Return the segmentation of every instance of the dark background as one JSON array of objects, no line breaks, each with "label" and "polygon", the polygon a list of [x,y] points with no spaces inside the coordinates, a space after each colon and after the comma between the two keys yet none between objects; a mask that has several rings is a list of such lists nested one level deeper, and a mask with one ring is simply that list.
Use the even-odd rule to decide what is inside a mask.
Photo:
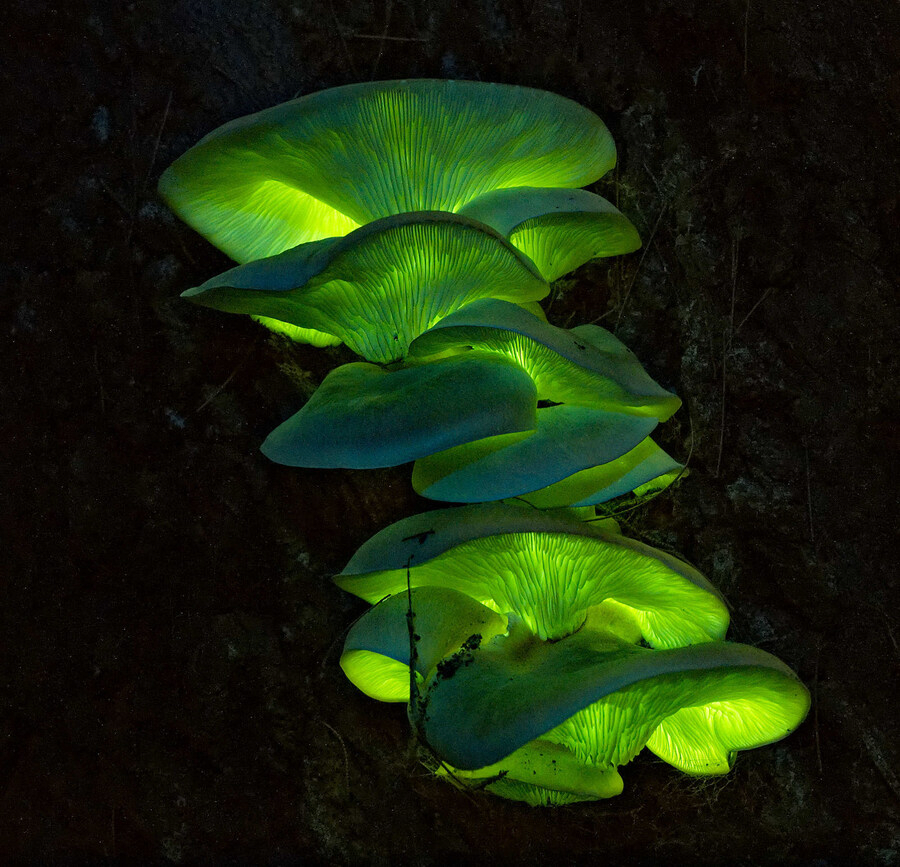
[{"label": "dark background", "polygon": [[[9,0],[0,14],[6,229],[0,242],[2,409],[3,656],[0,671],[0,847],[3,861],[166,860],[175,862],[506,863],[892,864],[900,861],[898,738],[898,591],[894,576],[896,439],[896,121],[900,98],[900,13],[892,2],[594,2],[590,0],[302,0],[55,3]],[[458,792],[408,761],[404,708],[369,701],[347,684],[337,666],[342,633],[365,606],[329,584],[358,545],[389,522],[427,507],[409,488],[409,467],[370,472],[293,470],[267,463],[257,446],[349,352],[287,345],[246,319],[190,307],[177,294],[229,266],[226,258],[172,216],[154,193],[159,173],[202,135],[225,121],[301,94],[359,79],[456,76],[552,89],[590,107],[607,121],[619,145],[619,168],[595,187],[636,222],[646,246],[623,260],[589,265],[556,286],[549,318],[560,326],[596,320],[615,331],[686,405],[661,431],[662,444],[692,467],[688,479],[627,517],[626,532],[689,557],[724,591],[733,607],[732,638],[762,647],[789,662],[813,692],[814,710],[798,732],[775,746],[743,754],[727,778],[698,782],[645,755],[624,769],[625,794],[609,801],[550,811]]]}]

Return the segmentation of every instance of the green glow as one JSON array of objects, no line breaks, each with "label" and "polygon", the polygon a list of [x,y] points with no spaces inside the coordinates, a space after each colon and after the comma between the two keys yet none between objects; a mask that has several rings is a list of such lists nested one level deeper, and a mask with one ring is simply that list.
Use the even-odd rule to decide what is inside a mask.
[{"label": "green glow", "polygon": [[417,615],[413,627],[417,636],[414,674],[418,684],[430,676],[442,660],[459,650],[474,635],[480,636],[479,641],[488,639],[506,631],[507,619],[462,594],[446,588],[428,588],[420,611],[419,600],[423,598],[421,591],[416,590],[389,598],[370,610],[351,627],[346,638],[340,664],[349,680],[366,694],[383,701],[408,702],[410,698],[410,642],[407,616],[410,600]]},{"label": "green glow", "polygon": [[534,806],[566,804],[618,796],[623,790],[623,780],[614,768],[599,767],[581,761],[569,750],[545,739],[536,739],[499,762],[477,770],[467,771],[445,766],[438,769],[438,775],[475,787],[484,786],[485,790],[505,798],[525,801]]},{"label": "green glow", "polygon": [[344,238],[321,241],[233,269],[182,295],[190,300],[220,310],[264,316],[336,337],[368,360],[384,364],[404,357],[413,339],[462,306],[487,296],[514,302],[529,302],[544,297],[550,288],[535,272],[531,263],[492,230],[462,218],[438,213],[417,213],[392,217],[364,226]]},{"label": "green glow", "polygon": [[[401,702],[408,703],[410,694],[410,676],[408,664],[368,650],[350,650],[343,654],[340,661],[341,667],[350,681],[371,698],[384,702]],[[421,674],[414,672],[417,682],[422,682]]]},{"label": "green glow", "polygon": [[583,190],[537,189],[524,188],[499,190],[485,195],[466,206],[460,213],[490,225],[510,240],[512,244],[533,260],[545,279],[553,281],[592,259],[633,252],[642,245],[633,225],[610,203],[598,196]]},{"label": "green glow", "polygon": [[[502,614],[515,614],[541,639],[557,639],[576,631],[589,617],[613,619],[613,611],[602,611],[608,600],[616,603],[615,616],[619,621],[626,612],[635,629],[654,647],[671,647],[723,638],[728,624],[728,612],[721,598],[696,570],[665,553],[613,533],[607,533],[570,518],[526,512],[512,507],[495,506],[484,509],[451,509],[415,516],[385,529],[364,546],[335,580],[339,586],[371,602],[405,591],[407,584],[406,560],[397,564],[396,556],[409,549],[409,579],[412,587],[444,587],[460,592]],[[428,547],[398,546],[397,541],[428,532]],[[454,519],[462,524],[460,529],[452,527]],[[622,636],[621,625],[613,631]]]},{"label": "green glow", "polygon": [[398,465],[444,448],[501,431],[529,429],[535,424],[535,392],[532,380],[519,367],[504,358],[474,352],[464,356],[415,367],[390,371],[368,363],[346,364],[330,372],[302,409],[273,431],[260,449],[273,461],[291,466],[368,468]]},{"label": "green glow", "polygon": [[[536,427],[531,434],[503,435],[463,444],[419,459],[414,466],[412,480],[415,492],[432,499],[454,502],[471,502],[507,499],[530,494],[562,481],[574,474],[595,466],[617,460],[641,443],[656,426],[656,418],[623,414],[576,406],[561,405],[538,408]],[[616,466],[624,474],[632,468],[626,461]]]},{"label": "green glow", "polygon": [[645,416],[666,420],[681,406],[681,399],[662,388],[647,374],[635,356],[611,334],[598,327],[573,333],[538,320],[514,304],[491,298],[475,302],[443,319],[416,339],[410,347],[410,358],[425,358],[459,353],[472,348],[505,356],[519,363],[535,381],[540,400]]},{"label": "green glow", "polygon": [[633,490],[637,496],[664,487],[672,481],[682,466],[663,451],[648,437],[620,458],[607,463],[578,472],[554,484],[537,491],[521,495],[522,499],[538,508],[553,508],[571,504],[582,506],[602,503]]},{"label": "green glow", "polygon": [[660,757],[696,774],[721,774],[730,769],[735,751],[765,745],[786,736],[804,719],[809,707],[809,693],[790,671],[775,658],[753,648],[719,642],[667,650],[648,650],[584,631],[555,643],[535,642],[521,626],[484,644],[448,679],[435,674],[428,682],[425,734],[430,745],[451,764],[470,769],[488,765],[502,771],[505,762],[518,766],[517,751],[538,738],[567,749],[578,763],[605,771],[627,763],[651,740]]},{"label": "green glow", "polygon": [[439,772],[461,785],[483,785],[496,794],[538,804],[591,800],[618,795],[623,786],[616,767],[628,763],[645,745],[678,768],[697,775],[723,774],[731,767],[736,751],[769,744],[791,732],[805,718],[810,695],[789,669],[769,654],[741,645],[716,642],[654,651],[634,644],[638,633],[628,633],[625,608],[590,617],[578,632],[552,642],[541,640],[513,615],[506,623],[471,599],[446,588],[424,587],[386,599],[361,618],[349,633],[341,663],[351,680],[368,695],[384,694],[399,702],[408,697],[410,646],[407,613],[411,604],[420,651],[415,662],[422,711],[415,711],[428,745],[445,764]]},{"label": "green glow", "polygon": [[615,148],[608,130],[594,113],[556,94],[515,86],[462,81],[410,80],[356,84],[312,94],[234,121],[216,129],[174,163],[160,179],[159,191],[179,216],[239,262],[274,255],[296,245],[349,232],[357,226],[392,214],[430,210],[456,211],[480,195],[507,187],[580,187],[595,181],[615,164]]},{"label": "green glow", "polygon": [[342,342],[340,338],[314,329],[304,328],[264,316],[253,316],[252,318],[273,332],[282,334],[296,342],[307,343],[320,348],[330,346],[340,345]]}]

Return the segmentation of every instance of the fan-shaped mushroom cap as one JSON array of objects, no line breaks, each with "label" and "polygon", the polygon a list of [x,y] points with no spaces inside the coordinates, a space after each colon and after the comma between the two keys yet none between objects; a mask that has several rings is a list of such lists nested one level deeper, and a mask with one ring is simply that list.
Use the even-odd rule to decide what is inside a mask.
[{"label": "fan-shaped mushroom cap", "polygon": [[[348,635],[342,665],[353,682],[372,696],[401,701],[409,698],[411,650],[415,648],[415,676],[419,696],[412,712],[429,746],[457,780],[485,784],[491,792],[536,804],[565,803],[617,795],[623,787],[616,766],[627,763],[646,745],[666,761],[691,774],[725,774],[737,750],[768,744],[789,734],[804,718],[809,706],[809,693],[786,666],[770,655],[747,646],[717,642],[665,650],[649,650],[636,645],[602,620],[590,620],[580,631],[555,642],[541,641],[513,616],[504,627],[501,617],[445,588],[423,587],[383,601],[359,620]],[[413,614],[411,639],[407,613]]]},{"label": "fan-shaped mushroom cap", "polygon": [[718,593],[699,572],[671,555],[576,519],[571,512],[546,512],[494,503],[433,511],[402,520],[382,530],[361,547],[335,581],[342,588],[371,602],[406,590],[408,566],[410,585],[447,587],[463,593],[501,613],[517,615],[540,638],[558,638],[576,631],[594,608],[624,619],[655,648],[722,639],[728,624],[727,608]]},{"label": "fan-shaped mushroom cap", "polygon": [[447,316],[414,340],[409,349],[410,359],[456,354],[472,349],[496,353],[516,360],[535,380],[539,400],[649,416],[665,421],[681,406],[681,400],[658,385],[646,372],[635,355],[609,332],[596,326],[584,326],[568,331],[541,320],[514,304],[490,297],[474,302]]},{"label": "fan-shaped mushroom cap", "polygon": [[210,133],[174,163],[161,177],[159,191],[179,216],[240,263],[273,255],[300,244],[346,233],[367,222],[398,213],[432,210],[456,211],[483,193],[510,187],[580,187],[595,181],[615,164],[615,148],[608,130],[595,114],[568,99],[543,91],[510,85],[425,79],[355,84],[315,93],[231,122]]},{"label": "fan-shaped mushroom cap", "polygon": [[661,758],[681,770],[698,775],[719,775],[731,769],[736,751],[767,745],[788,735],[804,720],[809,708],[809,693],[789,668],[768,653],[743,645],[717,642],[665,650],[653,650],[601,638],[587,630],[554,643],[536,641],[522,626],[511,625],[508,635],[499,635],[474,650],[460,652],[465,664],[455,666],[453,656],[444,663],[453,677],[441,677],[439,667],[427,685],[423,733],[431,748],[452,766],[477,773],[475,779],[510,771],[501,781],[521,784],[511,789],[503,785],[487,788],[534,803],[558,803],[552,792],[560,792],[566,801],[586,799],[585,794],[563,778],[547,783],[516,774],[523,761],[515,753],[524,747],[532,763],[544,751],[547,766],[556,758],[547,745],[565,748],[577,762],[601,772],[614,773],[616,766],[629,762],[646,745]]},{"label": "fan-shaped mushroom cap", "polygon": [[330,372],[303,408],[273,431],[262,446],[263,453],[275,462],[292,466],[366,468],[394,466],[472,439],[531,428],[535,422],[535,391],[533,381],[518,365],[501,357],[472,352],[466,356],[441,360],[435,363],[392,371],[367,363],[346,364]]},{"label": "fan-shaped mushroom cap", "polygon": [[520,499],[540,509],[557,508],[568,506],[582,507],[600,504],[633,491],[637,494],[642,494],[665,487],[673,482],[680,473],[684,472],[684,466],[672,458],[648,436],[627,453],[612,461],[575,473],[560,481],[536,491],[519,495]]},{"label": "fan-shaped mushroom cap", "polygon": [[[609,476],[624,476],[636,468],[631,459],[625,457],[643,442],[656,426],[656,419],[576,406],[560,405],[538,408],[534,431],[499,435],[463,444],[419,459],[413,467],[412,485],[418,493],[431,499],[465,503],[492,501],[529,495],[566,480],[573,475],[595,467],[615,463],[609,470]],[[569,493],[564,484],[550,495]],[[554,502],[554,506],[573,505],[569,502]]]},{"label": "fan-shaped mushroom cap", "polygon": [[610,203],[601,197],[584,190],[524,188],[512,188],[493,191],[469,203],[458,212],[491,226],[535,262],[543,277],[551,282],[592,259],[628,253],[641,247],[640,237],[631,222]]},{"label": "fan-shaped mushroom cap", "polygon": [[490,228],[461,217],[437,212],[399,215],[371,223],[344,237],[314,242],[230,270],[182,294],[196,303],[226,311],[268,317],[339,338],[367,360],[385,363],[404,357],[411,341],[448,314],[473,301],[489,296],[520,303],[544,298],[549,289],[529,261]]}]

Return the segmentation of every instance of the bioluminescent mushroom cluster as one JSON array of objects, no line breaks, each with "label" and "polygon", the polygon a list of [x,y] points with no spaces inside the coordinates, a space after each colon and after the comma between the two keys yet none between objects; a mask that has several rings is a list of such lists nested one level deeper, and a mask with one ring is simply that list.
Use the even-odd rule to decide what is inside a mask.
[{"label": "bioluminescent mushroom cluster", "polygon": [[319,346],[345,344],[365,360],[333,369],[306,403],[267,437],[261,449],[272,461],[290,466],[363,469],[413,463],[412,487],[426,498],[465,505],[416,515],[383,530],[360,549],[337,580],[339,586],[375,604],[348,633],[340,665],[352,682],[373,699],[407,702],[411,723],[439,773],[460,784],[533,804],[560,804],[613,796],[623,789],[618,769],[644,748],[691,775],[727,772],[736,751],[777,741],[798,726],[808,710],[809,694],[789,668],[761,650],[724,641],[729,616],[721,596],[699,573],[677,558],[622,536],[613,521],[597,521],[595,506],[622,494],[662,486],[683,468],[650,438],[654,428],[680,408],[680,400],[653,381],[630,351],[606,330],[589,324],[565,330],[548,323],[538,302],[549,294],[551,282],[591,259],[634,251],[641,242],[632,224],[606,200],[583,189],[615,165],[615,146],[603,122],[590,111],[558,95],[516,86],[458,81],[416,80],[359,84],[319,92],[224,125],[178,159],[161,177],[160,192],[181,217],[240,264],[183,295],[198,304],[250,316],[293,339]]}]

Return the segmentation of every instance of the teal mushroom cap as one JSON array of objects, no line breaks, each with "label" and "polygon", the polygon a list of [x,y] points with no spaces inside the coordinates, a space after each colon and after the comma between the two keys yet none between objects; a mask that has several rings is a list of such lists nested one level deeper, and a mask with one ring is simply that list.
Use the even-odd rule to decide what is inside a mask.
[{"label": "teal mushroom cap", "polygon": [[482,353],[472,353],[459,358],[444,359],[436,363],[391,371],[373,364],[355,363],[340,366],[329,374],[302,409],[276,428],[263,443],[262,452],[274,462],[292,466],[357,469],[393,466],[484,436],[532,428],[535,416],[535,390],[533,381],[523,370],[507,359]]},{"label": "teal mushroom cap", "polygon": [[345,236],[301,245],[274,256],[238,266],[182,294],[194,303],[224,311],[266,317],[300,328],[303,339],[322,338],[340,340],[369,361],[388,363],[404,358],[413,339],[459,308],[486,296],[523,304],[545,297],[550,288],[536,270],[532,262],[486,225],[456,215],[440,212],[401,214],[372,222]]},{"label": "teal mushroom cap", "polygon": [[615,796],[623,789],[617,767],[630,761],[645,746],[676,768],[698,776],[727,773],[738,750],[762,746],[786,736],[803,721],[809,707],[809,693],[789,668],[774,657],[752,647],[718,641],[659,650],[639,646],[634,636],[625,635],[614,611],[597,612],[577,631],[552,642],[541,640],[513,615],[505,616],[450,588],[425,586],[386,599],[361,618],[349,632],[340,664],[349,678],[371,697],[389,701],[410,701],[410,717],[419,734],[442,763],[441,771],[455,780],[533,804],[557,804]]}]

